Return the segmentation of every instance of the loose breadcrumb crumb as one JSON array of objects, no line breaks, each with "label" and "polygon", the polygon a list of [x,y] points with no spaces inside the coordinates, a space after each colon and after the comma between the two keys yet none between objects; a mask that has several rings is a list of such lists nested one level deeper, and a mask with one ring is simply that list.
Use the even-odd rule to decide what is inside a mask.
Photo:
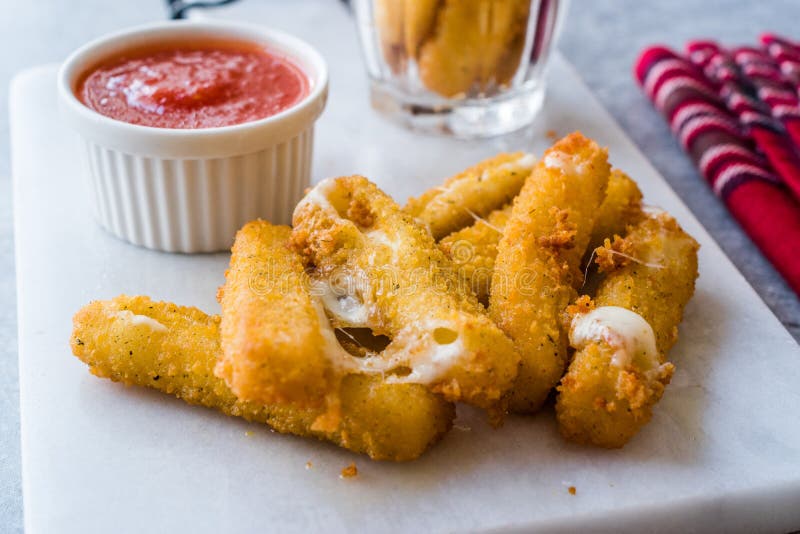
[{"label": "loose breadcrumb crumb", "polygon": [[247,437],[251,437],[253,435],[253,431],[247,430],[249,431],[245,431],[245,436]]},{"label": "loose breadcrumb crumb", "polygon": [[342,469],[339,477],[343,479],[348,478],[352,478],[358,476],[358,471],[357,467],[355,463],[351,463],[350,465]]},{"label": "loose breadcrumb crumb", "polygon": [[576,495],[576,493],[577,491],[575,486],[569,486],[568,491],[571,495]]},{"label": "loose breadcrumb crumb", "polygon": [[555,130],[549,129],[551,130],[547,130],[546,134],[547,138],[551,140],[555,140],[558,136],[557,132]]},{"label": "loose breadcrumb crumb", "polygon": [[306,462],[305,467],[306,470],[309,470],[313,468],[313,464],[310,460]]}]

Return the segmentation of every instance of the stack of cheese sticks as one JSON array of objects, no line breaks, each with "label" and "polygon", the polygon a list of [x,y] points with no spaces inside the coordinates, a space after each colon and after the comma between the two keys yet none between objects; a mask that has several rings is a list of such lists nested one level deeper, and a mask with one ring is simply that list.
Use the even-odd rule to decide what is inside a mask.
[{"label": "stack of cheese sticks", "polygon": [[75,314],[71,349],[96,375],[131,384],[144,385],[233,415],[268,424],[278,431],[323,439],[374,458],[401,461],[417,458],[451,429],[457,402],[484,408],[492,425],[500,425],[507,413],[529,414],[538,411],[552,393],[556,398],[556,413],[562,434],[569,440],[606,447],[621,447],[648,421],[675,368],[666,359],[697,276],[697,245],[667,213],[642,208],[642,196],[634,181],[608,164],[606,151],[577,132],[555,143],[539,160],[527,153],[501,154],[460,173],[402,207],[363,176],[327,179],[310,190],[296,208],[292,228],[255,220],[237,233],[224,286],[220,289],[221,317],[139,296],[92,302]]}]

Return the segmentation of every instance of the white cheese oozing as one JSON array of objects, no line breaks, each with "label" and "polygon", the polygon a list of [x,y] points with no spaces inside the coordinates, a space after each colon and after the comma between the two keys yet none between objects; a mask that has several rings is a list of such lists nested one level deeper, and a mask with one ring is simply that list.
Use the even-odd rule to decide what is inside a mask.
[{"label": "white cheese oozing", "polygon": [[115,316],[127,322],[132,326],[148,326],[151,330],[159,332],[167,332],[168,330],[166,326],[154,319],[147,316],[134,314],[131,310],[123,310],[116,312]]},{"label": "white cheese oozing", "polygon": [[585,163],[581,162],[579,158],[575,155],[570,155],[563,152],[555,151],[550,151],[546,153],[543,161],[546,168],[554,169],[558,169],[564,174],[580,174],[586,172]]},{"label": "white cheese oozing", "polygon": [[576,350],[581,350],[591,343],[605,343],[615,351],[611,363],[619,368],[625,368],[631,365],[634,361],[642,366],[642,371],[659,367],[659,359],[653,330],[649,323],[639,315],[625,308],[614,306],[601,306],[588,313],[576,315],[572,321],[569,335],[570,343]]},{"label": "white cheese oozing", "polygon": [[295,213],[299,212],[301,208],[307,205],[314,205],[326,211],[336,212],[335,208],[330,202],[327,197],[330,191],[335,185],[335,178],[327,178],[309,190],[307,194],[300,200],[295,209]]},{"label": "white cheese oozing", "polygon": [[[354,277],[347,277],[345,288],[336,291],[327,280],[311,280],[311,294],[317,296],[326,310],[339,321],[353,327],[360,327],[367,326],[370,315],[370,308],[357,297],[357,283]],[[342,277],[337,277],[338,281]]]},{"label": "white cheese oozing", "polygon": [[388,383],[408,383],[431,384],[441,379],[468,354],[458,331],[445,324],[435,324],[427,323],[415,328],[409,328],[397,335],[390,346],[385,350],[385,354],[392,363],[390,368],[405,366],[409,368],[411,372],[404,376],[392,376],[387,378]]}]

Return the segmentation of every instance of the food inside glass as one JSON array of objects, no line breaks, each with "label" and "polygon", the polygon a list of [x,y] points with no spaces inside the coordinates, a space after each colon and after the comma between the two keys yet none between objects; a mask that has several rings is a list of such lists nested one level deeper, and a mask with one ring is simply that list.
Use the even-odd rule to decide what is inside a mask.
[{"label": "food inside glass", "polygon": [[530,123],[542,105],[544,93],[544,70],[564,7],[564,0],[354,0],[354,5],[364,54],[371,83],[371,99],[375,108],[413,128],[446,133],[462,137],[482,137],[513,131]]}]

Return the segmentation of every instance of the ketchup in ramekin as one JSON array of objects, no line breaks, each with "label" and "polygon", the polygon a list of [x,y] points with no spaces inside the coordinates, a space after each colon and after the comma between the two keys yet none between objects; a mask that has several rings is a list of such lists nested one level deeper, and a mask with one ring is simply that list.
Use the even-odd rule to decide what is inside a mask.
[{"label": "ketchup in ramekin", "polygon": [[240,42],[207,42],[190,45],[185,43],[133,50],[115,56],[89,70],[79,82],[75,95],[88,107],[108,117],[129,123],[159,128],[198,129],[236,125],[273,116],[301,101],[309,92],[308,77],[292,62],[254,43]]}]

